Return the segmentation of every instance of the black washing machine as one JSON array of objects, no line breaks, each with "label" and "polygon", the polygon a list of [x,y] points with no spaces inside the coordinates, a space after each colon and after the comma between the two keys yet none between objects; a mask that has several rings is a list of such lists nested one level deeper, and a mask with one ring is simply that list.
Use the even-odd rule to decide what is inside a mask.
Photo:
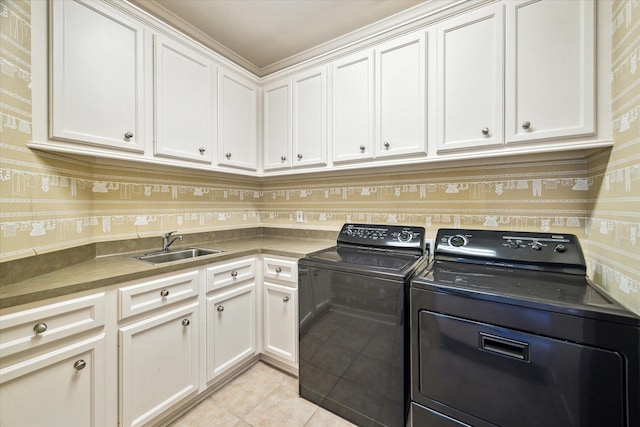
[{"label": "black washing machine", "polygon": [[437,232],[433,262],[412,280],[410,292],[411,352],[411,407],[410,424],[415,427],[474,426],[530,427],[551,426],[575,427],[616,426],[627,427],[640,426],[640,318],[601,293],[586,276],[586,265],[578,240],[574,235],[499,231],[442,229]]},{"label": "black washing machine", "polygon": [[360,426],[378,426],[405,427],[408,409],[408,341],[407,312],[408,286],[413,273],[425,265],[427,260],[423,227],[388,225],[344,224],[338,236],[336,246],[310,255],[298,261],[299,279],[299,380],[301,396]]}]

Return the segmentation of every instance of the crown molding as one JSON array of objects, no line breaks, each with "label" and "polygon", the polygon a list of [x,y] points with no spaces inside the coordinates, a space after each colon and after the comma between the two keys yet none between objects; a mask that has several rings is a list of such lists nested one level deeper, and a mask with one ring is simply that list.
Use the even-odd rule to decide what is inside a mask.
[{"label": "crown molding", "polygon": [[318,58],[336,56],[347,48],[364,46],[421,26],[437,20],[442,16],[454,13],[458,10],[464,10],[488,3],[491,0],[429,0],[425,2],[322,44],[264,67],[259,67],[214,39],[154,1],[126,0],[131,4],[141,9],[192,38],[196,41],[259,78],[266,77],[284,70]]}]

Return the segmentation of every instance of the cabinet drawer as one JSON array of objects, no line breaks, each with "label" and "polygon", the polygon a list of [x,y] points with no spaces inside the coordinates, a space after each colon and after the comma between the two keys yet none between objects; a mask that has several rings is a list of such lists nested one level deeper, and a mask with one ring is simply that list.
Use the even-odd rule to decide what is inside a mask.
[{"label": "cabinet drawer", "polygon": [[214,266],[207,269],[207,292],[213,290],[222,288],[233,284],[240,283],[246,280],[253,279],[255,276],[255,258],[249,258],[251,259],[246,259]]},{"label": "cabinet drawer", "polygon": [[20,351],[33,348],[95,328],[103,326],[105,322],[105,292],[98,294],[47,305],[36,308],[5,315],[0,317],[0,357],[5,357],[16,353]]},{"label": "cabinet drawer", "polygon": [[264,263],[263,267],[264,271],[264,278],[267,279],[277,280],[283,282],[287,282],[297,286],[297,262],[292,260],[279,259],[277,258],[264,257]]},{"label": "cabinet drawer", "polygon": [[120,306],[120,315],[119,320],[142,313],[180,301],[197,296],[199,287],[198,282],[199,271],[194,271],[185,273],[124,287],[119,290]]}]

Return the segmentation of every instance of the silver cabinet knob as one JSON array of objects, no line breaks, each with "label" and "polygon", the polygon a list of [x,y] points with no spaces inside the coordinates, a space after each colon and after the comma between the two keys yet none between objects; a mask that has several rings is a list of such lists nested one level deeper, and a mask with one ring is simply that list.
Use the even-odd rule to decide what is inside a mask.
[{"label": "silver cabinet knob", "polygon": [[524,121],[522,124],[522,128],[525,129],[529,129],[531,125],[532,124],[528,121]]},{"label": "silver cabinet knob", "polygon": [[188,319],[183,319],[181,323],[183,324],[181,325],[185,327],[190,325],[190,320]]},{"label": "silver cabinet knob", "polygon": [[286,156],[281,156],[281,158],[280,158],[282,162],[286,161],[287,157],[286,159]]},{"label": "silver cabinet knob", "polygon": [[130,139],[133,138],[134,134],[131,132],[126,132],[124,135],[124,136],[126,139]]},{"label": "silver cabinet knob", "polygon": [[204,154],[206,152],[206,148],[204,147],[200,147],[199,150],[200,154]]},{"label": "silver cabinet knob", "polygon": [[279,267],[278,266],[275,270],[276,273],[281,273],[282,271],[283,270]]},{"label": "silver cabinet knob", "polygon": [[76,361],[73,366],[75,369],[79,371],[84,369],[85,368],[87,364],[86,363],[83,359],[80,359]]},{"label": "silver cabinet knob", "polygon": [[34,327],[33,329],[36,334],[40,334],[45,332],[48,328],[47,324],[45,323],[37,323]]},{"label": "silver cabinet knob", "polygon": [[160,296],[163,297],[163,298],[168,296],[169,294],[169,290],[165,289],[164,289],[160,291]]},{"label": "silver cabinet knob", "polygon": [[229,151],[228,153],[225,154],[225,157],[228,159],[230,159],[232,155]]},{"label": "silver cabinet knob", "polygon": [[385,148],[385,149],[389,149],[390,147],[390,143],[388,142],[384,142],[384,144],[383,144]]},{"label": "silver cabinet knob", "polygon": [[482,134],[484,135],[488,135],[489,133],[489,128],[486,127],[482,129]]},{"label": "silver cabinet knob", "polygon": [[220,306],[217,307],[217,311],[220,312],[224,311],[224,307],[220,305]]},{"label": "silver cabinet knob", "polygon": [[363,145],[360,145],[359,150],[360,148],[360,151],[364,153],[366,149],[367,148]]},{"label": "silver cabinet knob", "polygon": [[301,154],[297,154],[298,161],[299,159],[300,161],[303,157],[303,155]]},{"label": "silver cabinet knob", "polygon": [[285,303],[289,301],[290,298],[287,296],[286,295],[283,299],[283,303],[284,301]]},{"label": "silver cabinet knob", "polygon": [[234,271],[231,272],[231,276],[235,278],[236,276],[237,278],[238,272],[234,270]]}]

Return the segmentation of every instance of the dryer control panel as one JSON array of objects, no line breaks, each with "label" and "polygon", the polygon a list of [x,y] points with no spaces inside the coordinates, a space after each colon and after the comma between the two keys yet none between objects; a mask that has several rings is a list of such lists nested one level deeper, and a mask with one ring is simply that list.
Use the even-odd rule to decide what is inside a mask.
[{"label": "dryer control panel", "polygon": [[434,255],[435,260],[452,260],[463,262],[546,271],[551,271],[575,269],[577,273],[582,274],[586,271],[586,264],[580,244],[576,236],[571,234],[525,232],[492,230],[440,229],[437,234]]}]

